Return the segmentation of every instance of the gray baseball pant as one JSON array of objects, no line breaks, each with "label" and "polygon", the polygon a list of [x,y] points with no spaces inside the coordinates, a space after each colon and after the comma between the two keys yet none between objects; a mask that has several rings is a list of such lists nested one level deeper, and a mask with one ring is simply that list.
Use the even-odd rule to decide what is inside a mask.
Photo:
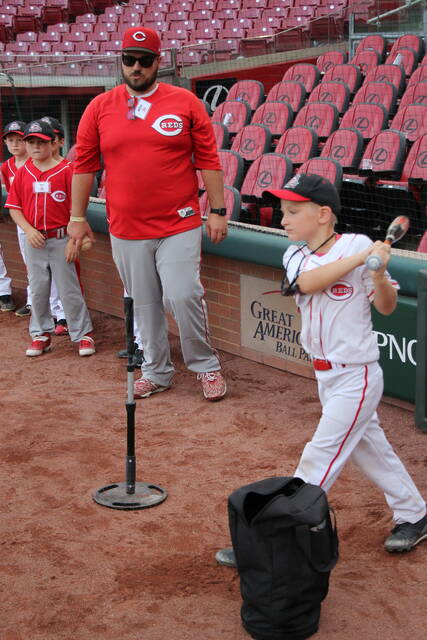
[{"label": "gray baseball pant", "polygon": [[201,227],[195,229],[160,239],[148,240],[122,240],[111,235],[113,257],[126,290],[134,301],[134,313],[137,326],[141,328],[144,359],[141,369],[144,376],[156,384],[168,386],[175,372],[170,355],[166,311],[172,313],[178,326],[183,359],[188,369],[200,373],[215,371],[221,369],[217,353],[210,344],[204,290],[200,281],[201,241]]},{"label": "gray baseball pant", "polygon": [[32,295],[32,310],[29,328],[30,335],[34,337],[46,332],[52,333],[55,328],[49,301],[52,277],[55,279],[59,295],[62,301],[70,337],[72,341],[77,342],[93,329],[89,313],[82,292],[76,269],[75,263],[66,263],[64,252],[68,237],[59,239],[55,238],[46,239],[44,247],[40,249],[32,247],[26,239],[25,244],[25,257],[28,270],[29,283]]}]

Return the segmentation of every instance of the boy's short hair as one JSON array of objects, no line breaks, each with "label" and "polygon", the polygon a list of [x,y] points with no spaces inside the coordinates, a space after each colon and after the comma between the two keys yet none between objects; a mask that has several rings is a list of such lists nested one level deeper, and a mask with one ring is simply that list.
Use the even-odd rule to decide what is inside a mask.
[{"label": "boy's short hair", "polygon": [[3,130],[2,136],[4,139],[7,135],[12,134],[17,134],[21,136],[24,136],[24,131],[26,124],[25,122],[17,120],[14,120],[5,125],[5,126]]},{"label": "boy's short hair", "polygon": [[298,202],[304,202],[311,201],[321,206],[329,206],[335,215],[339,215],[341,208],[340,196],[335,186],[329,180],[322,176],[315,174],[307,174],[302,173],[294,175],[281,190],[267,190],[263,192],[263,197],[267,199],[275,199],[288,200]]},{"label": "boy's short hair", "polygon": [[64,128],[60,121],[55,118],[51,116],[42,116],[41,120],[48,123],[52,128],[54,132],[58,137],[62,138],[66,137],[65,136]]},{"label": "boy's short hair", "polygon": [[24,131],[24,140],[30,137],[35,137],[45,141],[54,141],[55,137],[55,134],[53,129],[47,121],[41,120],[34,120],[26,125]]}]

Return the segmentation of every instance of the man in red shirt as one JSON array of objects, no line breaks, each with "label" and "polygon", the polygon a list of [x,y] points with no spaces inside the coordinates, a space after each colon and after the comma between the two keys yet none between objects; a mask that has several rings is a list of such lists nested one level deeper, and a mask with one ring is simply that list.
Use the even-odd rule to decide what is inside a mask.
[{"label": "man in red shirt", "polygon": [[90,317],[81,290],[75,264],[78,252],[72,243],[67,243],[66,226],[70,217],[70,203],[72,170],[69,162],[63,159],[59,161],[54,158],[55,147],[53,130],[48,123],[38,120],[30,123],[25,127],[24,138],[30,158],[17,172],[4,207],[9,208],[11,217],[25,232],[25,256],[32,295],[32,310],[29,329],[32,341],[26,352],[26,356],[39,356],[51,349],[51,334],[54,330],[54,323],[48,300],[53,276],[65,308],[71,340],[79,343],[79,356],[92,355],[95,351]]},{"label": "man in red shirt", "polygon": [[102,152],[106,174],[106,196],[113,256],[126,290],[134,300],[134,312],[137,326],[141,328],[143,352],[142,377],[135,382],[135,397],[146,397],[169,388],[174,372],[170,356],[165,309],[173,314],[179,329],[183,356],[187,367],[198,374],[206,399],[217,400],[225,395],[226,387],[217,354],[210,344],[203,290],[199,277],[201,245],[201,226],[196,169],[201,171],[212,209],[206,224],[208,235],[213,242],[220,242],[227,235],[222,174],[211,124],[201,101],[190,91],[157,81],[161,41],[154,30],[142,26],[129,29],[124,34],[122,54],[123,84],[93,99],[81,118],[77,134],[73,181],[72,212],[68,232],[78,248],[85,234],[92,235],[85,214],[94,174],[100,169],[100,156]]}]

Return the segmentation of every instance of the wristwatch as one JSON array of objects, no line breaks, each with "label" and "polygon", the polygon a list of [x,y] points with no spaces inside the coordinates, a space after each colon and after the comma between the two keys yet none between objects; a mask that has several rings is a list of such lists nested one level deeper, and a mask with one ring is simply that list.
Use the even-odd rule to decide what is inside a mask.
[{"label": "wristwatch", "polygon": [[226,216],[227,210],[226,212],[226,208],[212,208],[211,207],[210,212],[221,216]]}]

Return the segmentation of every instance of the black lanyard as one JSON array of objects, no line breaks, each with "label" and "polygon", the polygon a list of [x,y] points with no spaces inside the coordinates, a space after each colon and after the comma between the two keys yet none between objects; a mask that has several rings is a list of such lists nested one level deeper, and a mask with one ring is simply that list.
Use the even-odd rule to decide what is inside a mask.
[{"label": "black lanyard", "polygon": [[[284,267],[284,273],[282,278],[281,287],[281,295],[286,296],[293,295],[298,292],[298,285],[296,285],[296,281],[300,274],[300,270],[305,258],[314,254],[330,240],[337,234],[334,232],[323,242],[315,249],[311,251],[308,255],[304,255],[301,260],[298,266],[295,277],[292,280],[286,287],[285,283],[287,279],[287,267]],[[304,243],[301,247],[297,248],[288,260],[287,265],[288,265],[294,256],[308,246]]]}]

